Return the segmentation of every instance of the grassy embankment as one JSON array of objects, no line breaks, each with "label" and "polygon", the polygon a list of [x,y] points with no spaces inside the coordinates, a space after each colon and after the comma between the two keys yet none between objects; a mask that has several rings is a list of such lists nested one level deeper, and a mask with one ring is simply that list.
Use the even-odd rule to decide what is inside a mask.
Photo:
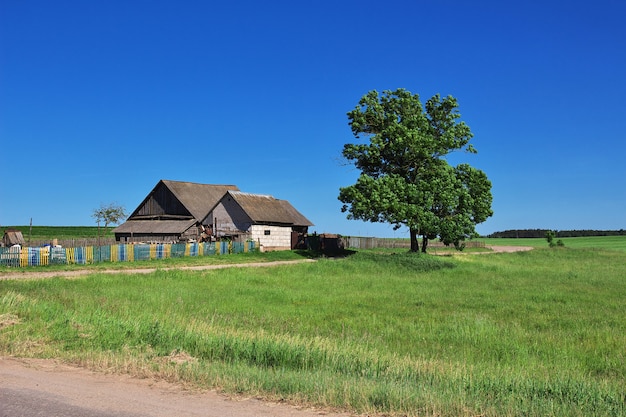
[{"label": "grassy embankment", "polygon": [[447,258],[361,251],[345,259],[320,259],[317,263],[256,269],[207,271],[158,271],[149,275],[93,274],[85,278],[17,281],[0,281],[0,352],[7,355],[53,357],[94,368],[185,382],[202,387],[216,387],[230,392],[373,413],[408,415],[439,415],[618,416],[626,414],[626,309],[625,252],[576,249],[566,247],[521,253]]}]

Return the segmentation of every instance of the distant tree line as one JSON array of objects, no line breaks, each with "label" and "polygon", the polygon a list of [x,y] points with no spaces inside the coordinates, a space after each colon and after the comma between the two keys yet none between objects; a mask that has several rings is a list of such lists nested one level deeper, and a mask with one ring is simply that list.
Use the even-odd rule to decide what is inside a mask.
[{"label": "distant tree line", "polygon": [[618,230],[561,230],[561,231],[545,229],[512,229],[514,230],[498,231],[484,237],[493,238],[545,238],[547,232],[551,231],[554,232],[554,237],[562,238],[565,237],[579,237],[602,236],[619,236],[626,235],[626,230],[622,229]]}]

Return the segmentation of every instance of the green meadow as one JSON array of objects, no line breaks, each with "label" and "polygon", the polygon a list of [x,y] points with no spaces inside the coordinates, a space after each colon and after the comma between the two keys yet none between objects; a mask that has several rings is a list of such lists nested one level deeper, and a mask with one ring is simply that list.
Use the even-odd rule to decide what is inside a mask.
[{"label": "green meadow", "polygon": [[162,379],[197,387],[372,415],[447,416],[626,416],[626,251],[576,248],[566,242],[565,248],[541,248],[528,252],[453,256],[411,255],[404,252],[358,251],[343,258],[320,258],[314,263],[257,268],[192,271],[160,270],[150,274],[104,274],[97,271],[83,278],[57,279],[0,280],[0,354],[58,359],[96,369]]},{"label": "green meadow", "polygon": [[109,226],[106,230],[101,227],[100,232],[96,226],[11,226],[7,227],[4,227],[0,230],[12,229],[21,231],[25,240],[28,240],[29,236],[32,240],[70,239],[93,238],[98,237],[98,234],[105,237],[114,237],[112,231],[115,226]]},{"label": "green meadow", "polygon": [[[573,237],[555,238],[554,241],[561,240],[567,248],[588,248],[626,251],[626,236],[592,236],[590,237]],[[548,244],[545,238],[478,238],[477,241],[485,242],[488,245],[493,245],[530,246],[538,248],[546,248]]]}]

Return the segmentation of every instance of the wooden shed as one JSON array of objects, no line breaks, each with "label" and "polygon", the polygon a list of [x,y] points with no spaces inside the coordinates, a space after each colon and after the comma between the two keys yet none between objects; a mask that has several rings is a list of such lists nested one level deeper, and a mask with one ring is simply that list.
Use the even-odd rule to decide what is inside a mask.
[{"label": "wooden shed", "polygon": [[221,185],[203,184],[166,180],[160,180],[157,184],[123,224],[114,229],[116,240],[124,242],[170,242],[185,241],[198,238],[202,232],[201,223],[211,210],[228,190],[239,190],[235,185]]},{"label": "wooden shed", "polygon": [[213,228],[218,236],[222,234],[246,234],[250,238],[260,243],[265,250],[277,250],[292,249],[298,246],[298,242],[303,242],[304,235],[308,232],[308,227],[313,225],[309,220],[292,206],[288,201],[277,199],[270,195],[253,194],[229,190],[211,211],[205,220],[204,224],[213,224]]},{"label": "wooden shed", "polygon": [[304,236],[313,224],[287,201],[277,199],[269,195],[242,193],[235,185],[217,185],[161,180],[129,217],[126,222],[114,229],[116,240],[126,242],[161,242],[217,240],[226,238],[240,240],[252,239],[258,242],[267,250],[292,249],[304,240]]},{"label": "wooden shed", "polygon": [[7,229],[4,233],[2,240],[2,246],[11,247],[9,246],[18,245],[23,246],[26,244],[21,231],[13,229]]}]

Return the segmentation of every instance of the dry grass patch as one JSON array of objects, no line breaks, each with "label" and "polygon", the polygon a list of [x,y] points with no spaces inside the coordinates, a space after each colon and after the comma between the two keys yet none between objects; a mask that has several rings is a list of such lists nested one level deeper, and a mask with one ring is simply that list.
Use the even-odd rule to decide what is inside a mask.
[{"label": "dry grass patch", "polygon": [[18,316],[10,313],[0,314],[0,329],[14,325],[18,324],[21,322]]}]

